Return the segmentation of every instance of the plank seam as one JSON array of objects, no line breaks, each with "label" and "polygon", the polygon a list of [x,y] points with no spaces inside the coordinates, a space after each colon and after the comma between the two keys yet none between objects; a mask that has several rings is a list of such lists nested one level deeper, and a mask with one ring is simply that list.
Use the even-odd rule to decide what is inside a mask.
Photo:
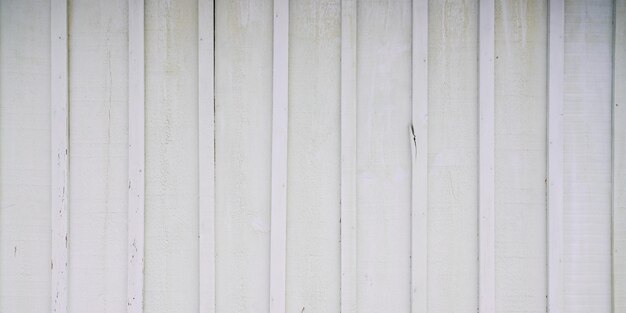
[{"label": "plank seam", "polygon": [[494,133],[495,129],[494,108],[494,24],[495,6],[493,0],[482,0],[479,4],[479,113],[480,117],[479,130],[479,248],[479,306],[480,312],[495,312],[495,227],[494,204],[494,164],[495,140]]},{"label": "plank seam", "polygon": [[563,181],[563,101],[564,47],[564,4],[562,0],[551,0],[549,4],[549,27],[548,94],[548,230],[548,313],[562,313],[562,249]]},{"label": "plank seam", "polygon": [[428,312],[428,179],[428,0],[413,0],[412,5],[412,120],[412,124],[410,128],[410,133],[412,152],[412,177],[411,214],[412,218],[411,251],[411,270],[412,274],[411,283],[411,312]]},{"label": "plank seam", "polygon": [[357,208],[356,169],[357,159],[356,154],[357,134],[356,130],[357,100],[357,87],[356,83],[357,71],[357,55],[356,51],[357,41],[357,0],[341,0],[341,107],[340,111],[341,129],[341,176],[340,215],[341,265],[340,308],[342,313],[357,313]]},{"label": "plank seam", "polygon": [[68,311],[68,254],[69,244],[68,240],[69,232],[68,190],[69,170],[69,128],[68,63],[67,0],[53,0],[51,4],[51,135],[51,162],[52,166],[51,181],[52,200],[51,207],[51,312],[64,313]]},{"label": "plank seam", "polygon": [[128,134],[129,138],[128,149],[129,156],[128,173],[129,177],[128,210],[128,258],[127,313],[142,313],[143,309],[144,271],[144,239],[145,163],[145,111],[144,34],[144,0],[129,0],[129,27],[128,31],[129,49],[129,99]]}]

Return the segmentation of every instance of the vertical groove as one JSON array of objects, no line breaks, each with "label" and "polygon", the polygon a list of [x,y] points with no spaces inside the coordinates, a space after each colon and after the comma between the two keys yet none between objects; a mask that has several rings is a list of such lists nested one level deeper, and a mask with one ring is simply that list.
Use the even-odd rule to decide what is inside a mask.
[{"label": "vertical groove", "polygon": [[428,312],[428,306],[428,176],[428,0],[413,0],[412,6],[412,122],[410,135],[412,151],[412,185],[411,206],[412,210],[411,257],[411,269],[412,274],[411,285],[411,312]]},{"label": "vertical groove", "polygon": [[145,184],[144,177],[145,173],[144,142],[144,123],[145,93],[144,82],[144,0],[129,0],[129,27],[128,31],[129,45],[129,115],[128,119],[129,143],[129,156],[128,173],[129,177],[128,210],[128,268],[127,313],[142,313],[143,307],[144,241],[144,200]]},{"label": "vertical groove", "polygon": [[495,144],[494,87],[494,17],[495,11],[494,0],[481,0],[479,4],[479,308],[482,313],[495,311],[495,225],[494,202],[494,154]]},{"label": "vertical groove", "polygon": [[562,258],[563,230],[562,220],[563,212],[563,94],[564,72],[564,5],[563,0],[550,0],[549,5],[549,30],[548,45],[549,49],[548,62],[548,179],[548,231],[548,313],[561,313],[563,308],[562,296],[563,288]]},{"label": "vertical groove", "polygon": [[357,71],[357,0],[341,0],[341,7],[341,130],[341,208],[340,229],[341,237],[341,313],[356,313],[357,309],[357,212],[356,169],[357,163],[356,152],[357,136],[356,132],[357,100],[357,87],[356,83]]},{"label": "vertical groove", "polygon": [[51,176],[51,264],[51,312],[58,313],[66,313],[68,309],[68,232],[69,228],[68,195],[68,180],[69,162],[68,149],[69,138],[68,121],[69,117],[68,98],[68,63],[67,0],[53,0],[51,4],[51,163],[52,167]]},{"label": "vertical groove", "polygon": [[286,223],[287,171],[288,107],[288,50],[289,6],[288,0],[274,0],[273,63],[273,93],[272,116],[272,145],[271,168],[271,221],[270,244],[270,313],[285,313],[286,257]]},{"label": "vertical groove", "polygon": [[214,0],[198,0],[198,7],[198,87],[199,159],[199,215],[199,313],[215,313],[215,233],[214,229],[215,223],[215,180],[214,135]]},{"label": "vertical groove", "polygon": [[624,109],[626,100],[626,50],[625,46],[626,40],[626,0],[614,0],[613,60],[613,88],[612,111],[612,173],[613,177],[612,186],[612,205],[613,209],[612,224],[612,306],[613,312],[624,312],[626,308],[626,181],[626,138],[625,125],[626,117]]}]

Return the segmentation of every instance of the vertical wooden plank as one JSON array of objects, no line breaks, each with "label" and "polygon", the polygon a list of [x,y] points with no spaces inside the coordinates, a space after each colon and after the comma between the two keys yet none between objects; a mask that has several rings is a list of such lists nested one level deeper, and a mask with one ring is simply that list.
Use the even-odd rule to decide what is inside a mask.
[{"label": "vertical wooden plank", "polygon": [[215,313],[215,183],[214,108],[214,2],[210,0],[198,0],[198,129],[199,169],[198,173],[199,185],[199,275],[199,313]]},{"label": "vertical wooden plank", "polygon": [[563,134],[563,252],[562,256],[563,276],[563,312],[609,312],[611,308],[611,140],[612,32],[613,0],[588,1],[582,0],[569,0],[565,2],[564,35]]},{"label": "vertical wooden plank", "polygon": [[289,0],[274,0],[273,75],[272,134],[271,213],[270,246],[270,313],[285,313],[286,253],[286,221],[287,179],[288,113],[288,47],[289,25]]},{"label": "vertical wooden plank", "polygon": [[613,101],[612,105],[613,123],[612,137],[613,163],[613,245],[612,249],[613,255],[613,312],[626,312],[626,0],[615,0],[614,17],[613,76]]},{"label": "vertical wooden plank", "polygon": [[428,119],[429,131],[429,166],[428,170],[429,234],[428,268],[429,286],[428,309],[433,312],[476,312],[478,305],[478,184],[478,79],[478,1],[456,0],[443,1],[431,0],[429,4],[429,105]]},{"label": "vertical wooden plank", "polygon": [[357,212],[357,284],[357,309],[359,313],[378,312],[409,312],[411,308],[411,142],[409,134],[412,111],[411,94],[412,88],[411,75],[412,9],[410,0],[395,1],[358,1],[357,68]]},{"label": "vertical wooden plank", "polygon": [[495,307],[497,312],[545,312],[547,287],[546,194],[545,180],[547,159],[547,87],[547,2],[543,0],[496,0],[495,42],[495,207],[496,235],[495,239],[496,281],[496,302]]},{"label": "vertical wooden plank", "polygon": [[129,27],[128,31],[129,45],[129,114],[128,118],[129,124],[129,133],[128,152],[129,156],[128,173],[128,207],[128,258],[127,313],[142,313],[143,307],[144,249],[144,215],[145,185],[144,130],[145,121],[144,112],[145,104],[144,95],[144,0],[129,0]]},{"label": "vertical wooden plank", "polygon": [[69,256],[69,307],[72,312],[122,312],[126,311],[127,259],[128,174],[128,64],[128,0],[76,0],[68,1],[69,65],[69,132],[71,157],[69,161],[70,172],[69,199],[69,240],[72,244]]},{"label": "vertical wooden plank", "polygon": [[341,68],[340,64],[341,44],[341,0],[291,0],[289,4],[290,9],[289,44],[289,122],[287,219],[286,312],[300,312],[304,308],[306,312],[340,312],[340,114],[340,86]]},{"label": "vertical wooden plank", "polygon": [[341,220],[341,312],[350,313],[357,313],[357,307],[357,209],[356,176],[357,158],[356,154],[357,142],[356,123],[357,109],[356,69],[357,61],[357,0],[341,0],[341,130]]},{"label": "vertical wooden plank", "polygon": [[52,165],[51,180],[52,200],[51,207],[52,229],[51,256],[51,312],[57,312],[62,313],[67,312],[68,294],[68,195],[69,158],[68,153],[69,146],[68,125],[68,75],[67,22],[67,0],[54,0],[51,4],[51,161]]},{"label": "vertical wooden plank", "polygon": [[480,312],[495,312],[495,219],[494,204],[495,199],[494,172],[495,138],[494,75],[494,24],[495,8],[493,0],[481,0],[479,4],[479,135],[479,306]]},{"label": "vertical wooden plank", "polygon": [[553,313],[563,312],[563,270],[562,265],[563,243],[563,104],[564,60],[564,0],[550,0],[549,5],[549,32],[548,43],[549,47],[548,66],[548,170],[547,176],[548,182],[547,192],[548,196],[548,307],[548,312]]},{"label": "vertical wooden plank", "polygon": [[273,0],[216,0],[215,5],[215,85],[216,217],[215,229],[216,237],[216,312],[236,312],[269,311],[270,226],[272,110],[272,50]]},{"label": "vertical wooden plank", "polygon": [[0,5],[0,312],[50,312],[51,308],[51,212],[51,200],[56,201],[57,190],[51,188],[51,169],[58,164],[51,161],[51,83],[54,79],[51,73],[51,0],[1,0]]},{"label": "vertical wooden plank", "polygon": [[163,0],[145,0],[145,224],[144,311],[154,313],[199,311],[199,237],[199,205],[198,94],[198,0],[167,1]]},{"label": "vertical wooden plank", "polygon": [[413,0],[412,5],[412,123],[411,127],[412,167],[411,214],[412,218],[411,235],[411,267],[412,271],[411,288],[411,312],[428,312],[428,306],[428,0]]}]

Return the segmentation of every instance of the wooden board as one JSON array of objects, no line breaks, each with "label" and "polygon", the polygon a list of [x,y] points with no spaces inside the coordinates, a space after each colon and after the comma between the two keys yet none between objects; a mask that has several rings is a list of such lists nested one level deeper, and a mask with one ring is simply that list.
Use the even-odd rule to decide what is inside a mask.
[{"label": "wooden board", "polygon": [[216,312],[269,312],[270,209],[270,193],[272,114],[272,58],[273,2],[266,0],[217,0],[216,5],[215,53],[216,149]]},{"label": "wooden board", "polygon": [[495,229],[495,308],[497,312],[545,311],[547,290],[546,281],[547,270],[546,223],[547,105],[547,17],[547,3],[543,1],[502,1],[496,1],[495,14]]},{"label": "wooden board", "polygon": [[339,0],[291,0],[290,5],[289,72],[289,119],[287,209],[287,232],[286,311],[292,312],[340,312],[340,133],[340,94],[341,4]]},{"label": "wooden board", "polygon": [[51,34],[50,47],[51,74],[50,105],[51,114],[50,129],[51,149],[50,153],[51,173],[51,284],[50,297],[51,312],[58,313],[68,313],[69,263],[69,213],[68,209],[69,181],[69,110],[68,87],[68,13],[66,0],[53,0],[50,7],[51,11],[51,19],[50,30]]},{"label": "wooden board", "polygon": [[51,143],[50,138],[51,124],[50,89],[51,83],[50,35],[51,14],[50,1],[4,1],[0,2],[0,312],[25,312],[29,313],[50,312],[51,284],[50,268],[51,238]]},{"label": "wooden board", "polygon": [[357,4],[357,102],[356,118],[357,150],[357,283],[357,311],[362,313],[373,312],[406,312],[410,310],[411,282],[410,258],[411,246],[411,142],[408,129],[411,123],[411,47],[412,13],[410,1],[364,1]]},{"label": "wooden board", "polygon": [[430,1],[429,6],[429,172],[428,178],[429,200],[429,240],[428,263],[429,310],[436,312],[474,312],[478,306],[478,224],[478,166],[478,37],[478,1]]},{"label": "wooden board", "polygon": [[564,165],[563,250],[563,312],[609,312],[611,308],[611,125],[612,37],[612,1],[605,0],[592,3],[587,1],[569,1],[565,3],[564,112]]},{"label": "wooden board", "polygon": [[198,312],[198,273],[198,124],[198,41],[197,0],[174,1],[150,0],[145,4],[145,46],[146,156],[145,248],[144,311],[149,312]]},{"label": "wooden board", "polygon": [[69,48],[71,52],[69,63],[70,140],[69,145],[71,156],[69,160],[70,171],[69,198],[69,240],[71,244],[69,256],[69,306],[73,311],[124,312],[127,305],[126,296],[128,188],[127,183],[128,167],[128,0],[111,1],[69,1]]}]

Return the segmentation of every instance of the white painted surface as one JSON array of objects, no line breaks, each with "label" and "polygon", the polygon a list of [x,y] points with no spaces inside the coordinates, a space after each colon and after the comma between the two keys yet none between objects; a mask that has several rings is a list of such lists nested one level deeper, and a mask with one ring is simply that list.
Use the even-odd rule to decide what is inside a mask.
[{"label": "white painted surface", "polygon": [[429,197],[429,237],[428,266],[429,310],[433,312],[476,312],[478,305],[478,119],[478,1],[460,1],[433,1],[429,3],[429,171],[428,179]]},{"label": "white painted surface", "polygon": [[50,94],[51,67],[50,56],[50,1],[1,0],[0,5],[0,312],[22,312],[29,313],[50,312],[51,286],[50,266],[51,246],[51,143],[50,139],[51,125]]},{"label": "white painted surface", "polygon": [[69,1],[69,48],[71,55],[69,66],[70,136],[69,146],[71,155],[69,162],[70,171],[69,198],[69,239],[71,243],[69,263],[69,307],[72,312],[122,312],[126,310],[127,258],[128,148],[128,4],[127,0],[107,1],[74,1]]},{"label": "white painted surface", "polygon": [[563,91],[564,81],[564,14],[564,0],[549,1],[548,8],[548,54],[548,137],[547,154],[548,158],[547,173],[547,210],[548,274],[548,306],[547,311],[551,313],[558,313],[563,312],[563,213],[564,167],[563,163],[564,157],[563,113],[564,109],[564,95]]},{"label": "white painted surface", "polygon": [[273,40],[272,99],[272,145],[271,170],[270,247],[270,313],[285,313],[286,277],[287,204],[288,132],[288,74],[289,20],[289,0],[274,0],[273,7]]},{"label": "white painted surface", "polygon": [[614,312],[621,312],[626,311],[626,0],[616,0],[615,7],[614,59],[614,78],[612,111],[613,109],[613,306]]},{"label": "white painted surface", "polygon": [[480,0],[479,5],[479,138],[479,261],[479,311],[486,313],[495,312],[495,117],[494,64],[495,4],[493,0]]},{"label": "white painted surface", "polygon": [[268,0],[217,0],[216,5],[216,32],[215,36],[216,88],[216,238],[216,312],[269,312],[270,208],[270,192],[272,115],[272,47],[273,3]]},{"label": "white painted surface", "polygon": [[611,308],[611,125],[612,34],[612,0],[594,1],[565,1],[565,43],[564,122],[564,193],[563,236],[563,312],[609,312]]},{"label": "white painted surface", "polygon": [[68,182],[69,176],[69,106],[68,83],[68,21],[67,0],[51,0],[51,22],[50,26],[51,36],[50,58],[51,62],[51,92],[50,96],[51,124],[51,193],[51,230],[52,234],[51,243],[51,312],[68,313],[69,263],[69,217],[68,204],[69,186]]},{"label": "white painted surface", "polygon": [[151,0],[145,2],[145,46],[146,156],[145,249],[144,312],[198,312],[198,307],[198,153],[198,84],[197,80],[198,64],[197,1],[190,0],[180,1]]},{"label": "white painted surface", "polygon": [[214,55],[214,2],[210,0],[198,0],[198,153],[198,180],[199,194],[198,213],[199,267],[198,271],[199,289],[199,313],[215,313],[215,307],[215,128]]},{"label": "white painted surface", "polygon": [[495,225],[495,308],[497,312],[546,312],[547,279],[546,259],[546,188],[547,88],[547,3],[543,1],[515,1],[497,0],[496,4],[495,35]]},{"label": "white painted surface", "polygon": [[340,312],[340,118],[340,87],[341,5],[339,0],[291,0],[290,4],[289,63],[289,118],[287,212],[287,233],[286,312]]},{"label": "white painted surface", "polygon": [[412,1],[412,54],[411,58],[412,68],[412,86],[411,95],[412,109],[410,141],[412,166],[411,181],[411,312],[428,312],[428,306],[428,126],[428,4],[427,0]]},{"label": "white painted surface", "polygon": [[[492,297],[482,297],[498,312],[545,312],[547,294],[550,312],[609,312],[612,303],[616,313],[624,307],[624,284],[623,125],[619,103],[623,97],[624,1],[594,1],[550,1],[495,1],[495,14],[482,13],[482,21],[496,24],[480,37],[494,56],[494,73],[479,76],[479,1],[290,0],[289,27],[274,28],[273,1],[216,1],[214,16],[210,1],[200,0],[126,1],[72,0],[67,11],[48,2],[1,0],[0,5],[0,312],[45,312],[66,307],[73,312],[139,312],[270,312],[270,275],[278,280],[276,312],[474,312],[478,309],[479,291],[479,196],[495,203],[489,231],[495,260],[481,280],[494,281]],[[272,124],[282,126],[274,176],[283,213],[275,231],[274,271],[270,271],[270,230],[272,182]],[[51,281],[52,222],[56,223],[56,256],[69,252],[69,269]],[[65,248],[64,220],[51,215],[52,198],[69,210],[69,246]],[[51,103],[62,109],[69,77],[69,142],[63,109],[53,125]],[[69,32],[57,42],[51,34],[53,13],[59,22],[67,15]],[[50,162],[56,148],[69,145],[69,164]],[[479,106],[479,89],[496,94],[492,107]],[[479,146],[492,160],[482,157],[483,182],[496,179],[479,190]],[[281,107],[290,113],[272,117],[272,94],[279,96]],[[51,186],[53,166],[59,170],[57,186],[66,186],[66,195]],[[51,93],[53,70],[68,71]],[[479,134],[479,109],[493,108],[495,115],[482,120]],[[143,271],[144,222],[146,267]],[[613,41],[612,15],[617,22]],[[70,67],[62,65],[66,53]],[[273,77],[273,66],[282,74]]]},{"label": "white painted surface", "polygon": [[410,261],[411,241],[411,149],[408,129],[411,122],[411,1],[360,1],[357,7],[357,102],[357,221],[357,311],[361,313],[374,312],[406,312],[410,310],[410,292],[411,280]]},{"label": "white painted surface", "polygon": [[128,87],[128,173],[128,221],[127,258],[128,262],[127,269],[127,313],[142,313],[144,304],[145,237],[145,123],[145,24],[144,13],[145,5],[144,0],[129,0],[128,37]]},{"label": "white painted surface", "polygon": [[357,291],[358,287],[357,278],[357,0],[341,0],[341,82],[340,137],[341,147],[340,155],[341,159],[340,172],[341,177],[340,190],[340,199],[341,211],[340,224],[341,274],[340,301],[341,305],[340,312],[357,313]]}]

